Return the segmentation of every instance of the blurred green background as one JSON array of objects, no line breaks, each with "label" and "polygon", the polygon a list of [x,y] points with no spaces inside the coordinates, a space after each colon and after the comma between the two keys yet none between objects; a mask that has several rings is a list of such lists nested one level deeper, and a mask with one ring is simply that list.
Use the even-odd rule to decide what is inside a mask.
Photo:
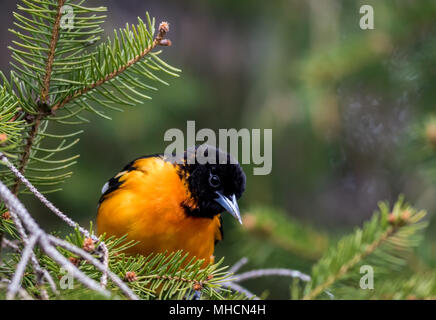
[{"label": "blurred green background", "polygon": [[[109,6],[109,13],[105,27],[108,34],[114,29],[134,22],[147,11],[159,21],[170,21],[173,46],[164,50],[163,56],[167,62],[184,70],[179,79],[168,79],[171,85],[154,94],[153,100],[119,114],[112,112],[113,122],[89,115],[90,124],[82,126],[81,142],[71,151],[81,155],[72,178],[65,183],[63,191],[49,196],[61,209],[85,225],[94,219],[102,185],[129,161],[141,155],[163,152],[167,144],[163,139],[165,131],[171,128],[186,130],[186,120],[195,120],[197,128],[273,128],[273,172],[267,176],[253,176],[251,167],[245,167],[248,179],[246,192],[239,203],[246,221],[242,229],[229,215],[224,221],[225,241],[218,245],[217,257],[226,256],[226,264],[232,264],[242,257],[250,258],[246,269],[265,267],[287,267],[309,272],[311,266],[330,243],[370,217],[381,199],[392,202],[402,193],[416,208],[428,210],[430,223],[425,241],[416,254],[415,268],[434,268],[436,264],[435,210],[436,176],[435,168],[436,122],[431,118],[436,99],[436,1],[381,0],[373,1],[318,0],[306,1],[204,0],[166,1],[114,0],[94,1],[90,4]],[[11,41],[12,12],[16,7],[16,1],[1,1],[0,6],[0,66],[3,71],[10,70],[8,45]],[[248,287],[258,293],[269,287],[271,297],[288,298],[290,281],[277,278],[248,282]],[[56,230],[64,226],[45,209],[28,199],[28,203],[47,229]],[[361,30],[359,7],[364,4],[373,5],[375,13],[375,30]]]}]

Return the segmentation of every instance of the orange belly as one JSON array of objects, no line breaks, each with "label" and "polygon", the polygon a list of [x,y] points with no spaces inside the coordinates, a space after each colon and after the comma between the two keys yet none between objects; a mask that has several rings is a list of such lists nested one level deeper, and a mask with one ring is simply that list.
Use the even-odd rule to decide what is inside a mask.
[{"label": "orange belly", "polygon": [[220,239],[220,220],[218,215],[212,219],[187,216],[181,204],[189,200],[190,196],[184,183],[180,178],[172,164],[156,158],[139,159],[137,166],[139,170],[135,170],[124,173],[120,179],[123,184],[116,190],[109,194],[101,204],[98,211],[97,223],[98,233],[110,236],[122,237],[127,234],[127,239],[140,242],[128,250],[128,253],[146,255],[153,253],[171,252],[182,250],[197,258],[205,260],[204,264],[213,263],[214,242]]}]

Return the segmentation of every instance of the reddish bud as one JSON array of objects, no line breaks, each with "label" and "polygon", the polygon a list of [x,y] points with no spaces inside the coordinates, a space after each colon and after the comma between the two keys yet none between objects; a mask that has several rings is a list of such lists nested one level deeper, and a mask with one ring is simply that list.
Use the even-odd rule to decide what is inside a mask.
[{"label": "reddish bud", "polygon": [[7,211],[3,213],[2,218],[5,220],[9,220],[11,219],[11,215],[9,211]]},{"label": "reddish bud", "polygon": [[1,143],[5,142],[8,138],[8,135],[4,133],[0,134],[0,143]]},{"label": "reddish bud", "polygon": [[135,272],[131,271],[127,272],[125,276],[125,280],[128,282],[132,282],[137,281],[137,276]]},{"label": "reddish bud", "polygon": [[163,39],[158,43],[162,46],[171,46],[172,44],[171,40],[167,39]]},{"label": "reddish bud", "polygon": [[95,249],[95,245],[94,240],[90,238],[86,238],[84,241],[83,245],[83,249],[88,252],[93,252]]},{"label": "reddish bud", "polygon": [[393,225],[394,224],[395,224],[397,220],[394,214],[392,213],[391,212],[388,216],[388,220],[389,224]]},{"label": "reddish bud", "polygon": [[203,285],[199,282],[195,282],[197,283],[194,283],[193,288],[193,290],[198,291],[202,290],[203,289]]},{"label": "reddish bud", "polygon": [[70,257],[69,260],[73,265],[78,266],[80,262],[80,259],[74,257]]},{"label": "reddish bud", "polygon": [[159,26],[159,31],[161,34],[165,34],[169,32],[169,23],[164,21],[165,22],[161,22]]}]

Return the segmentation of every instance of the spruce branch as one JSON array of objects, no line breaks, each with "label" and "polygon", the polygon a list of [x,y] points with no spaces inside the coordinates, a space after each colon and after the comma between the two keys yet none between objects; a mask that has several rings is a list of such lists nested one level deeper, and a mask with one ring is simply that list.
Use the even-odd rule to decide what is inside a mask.
[{"label": "spruce branch", "polygon": [[[90,263],[103,273],[105,276],[110,278],[116,286],[118,286],[121,290],[128,298],[133,300],[137,300],[138,298],[122,280],[116,275],[108,269],[107,265],[102,263],[87,252],[73,245],[68,242],[53,236],[48,235],[48,240],[53,244],[64,248],[74,254],[84,259]],[[100,284],[103,288],[106,284],[106,283]]]},{"label": "spruce branch", "polygon": [[[26,145],[23,151],[22,156],[20,163],[19,169],[19,173],[24,174],[25,170],[30,158],[31,150],[34,144],[35,138],[37,137],[41,124],[43,116],[42,114],[38,114],[35,119],[33,124],[32,124],[28,138],[26,140]],[[13,193],[18,196],[21,181],[17,178],[13,187]]]},{"label": "spruce branch", "polygon": [[238,274],[233,277],[233,282],[240,282],[251,279],[270,276],[282,276],[286,277],[297,278],[305,282],[310,281],[310,276],[307,275],[297,270],[288,269],[282,268],[272,268],[270,269],[264,269],[254,270]]},{"label": "spruce branch", "polygon": [[86,87],[78,90],[69,95],[59,102],[52,107],[51,108],[51,112],[53,113],[60,109],[75,99],[86,94],[95,89],[114,79],[119,76],[128,69],[143,59],[155,48],[160,45],[168,45],[164,38],[169,29],[168,23],[162,22],[159,27],[159,32],[153,41],[152,44],[147,47],[140,53],[120,66],[117,70],[115,70],[108,74],[100,78]]},{"label": "spruce branch", "polygon": [[436,300],[436,273],[433,269],[432,271],[426,271],[417,273],[410,276],[400,276],[394,281],[390,278],[378,282],[376,290],[362,290],[356,294],[356,291],[341,293],[346,297],[352,294],[355,299],[392,299],[396,300],[401,299],[414,300],[419,299],[432,300]]},{"label": "spruce branch", "polygon": [[417,211],[408,205],[403,203],[403,199],[401,196],[391,211],[387,203],[379,203],[379,211],[374,214],[372,219],[363,225],[363,229],[358,229],[352,234],[341,239],[336,246],[331,247],[312,269],[311,281],[306,286],[303,299],[314,299],[331,288],[337,283],[361,277],[357,267],[364,264],[368,264],[377,270],[378,274],[389,274],[392,269],[398,269],[405,265],[405,260],[410,253],[412,248],[418,245],[421,238],[421,231],[428,224],[422,221],[425,215],[425,211]]},{"label": "spruce branch", "polygon": [[[80,113],[86,110],[105,118],[109,118],[99,107],[115,110],[121,110],[115,105],[138,104],[149,97],[140,91],[157,89],[145,83],[144,78],[157,82],[166,83],[155,74],[161,71],[176,77],[179,70],[168,65],[158,58],[159,52],[151,52],[158,46],[168,46],[172,42],[164,38],[169,29],[168,23],[161,23],[156,37],[154,22],[147,14],[147,25],[139,19],[139,25],[120,30],[120,36],[116,32],[114,41],[109,39],[95,48],[91,46],[99,40],[105,16],[100,14],[108,9],[104,7],[88,8],[83,6],[84,0],[22,0],[18,7],[18,12],[14,12],[15,28],[10,30],[17,38],[9,48],[12,53],[13,69],[8,80],[2,73],[3,87],[1,92],[5,97],[4,110],[12,124],[0,121],[0,130],[17,125],[21,130],[21,135],[0,135],[0,140],[6,139],[6,143],[0,146],[1,151],[9,150],[14,163],[23,176],[29,166],[28,180],[39,186],[45,186],[43,192],[59,191],[55,187],[71,176],[71,172],[59,174],[54,172],[68,168],[74,164],[76,157],[60,160],[54,158],[57,154],[74,146],[78,139],[68,144],[66,140],[79,133],[59,135],[48,134],[47,129],[49,123],[55,122],[72,125],[88,122]],[[74,24],[70,29],[61,26],[67,4],[74,10]],[[21,181],[17,178],[12,181],[2,174],[2,181],[11,186],[14,194],[18,195],[20,191]],[[40,145],[47,139],[57,139],[61,141],[56,149],[48,149]],[[0,95],[0,104],[4,103]],[[41,176],[41,171],[47,175]]]},{"label": "spruce branch", "polygon": [[65,0],[58,0],[57,12],[56,15],[55,20],[52,31],[52,34],[49,47],[49,51],[46,64],[46,71],[43,82],[43,86],[41,90],[40,101],[41,104],[46,105],[48,104],[48,97],[50,90],[50,85],[53,68],[53,64],[55,59],[55,53],[57,46],[57,42],[59,38],[59,33],[62,15],[62,9],[65,4]]},{"label": "spruce branch", "polygon": [[[36,197],[42,203],[56,215],[64,221],[69,226],[78,230],[82,233],[85,237],[90,238],[92,237],[89,231],[80,226],[77,222],[74,221],[61,211],[51,202],[43,195],[39,192],[37,188],[32,185],[24,176],[9,160],[4,154],[0,152],[0,160],[4,162],[8,168],[12,171],[19,181],[23,183]],[[102,240],[99,245],[99,246],[103,253],[103,263],[105,267],[103,274],[101,278],[101,283],[103,287],[106,287],[107,281],[108,257],[108,250],[105,243]],[[24,237],[25,233],[21,226],[21,233]],[[21,224],[18,219],[15,219],[19,226]]]},{"label": "spruce branch", "polygon": [[224,287],[243,294],[248,298],[254,300],[260,300],[256,295],[247,289],[236,283],[232,282],[226,282],[221,285]]},{"label": "spruce branch", "polygon": [[[71,270],[72,264],[57,252],[52,246],[55,245],[61,246],[78,255],[90,262],[103,273],[101,284],[104,289],[107,283],[107,276],[109,276],[114,283],[131,299],[137,298],[125,284],[116,276],[108,270],[108,250],[103,242],[99,243],[104,255],[103,260],[103,264],[86,252],[63,241],[52,236],[46,235],[39,227],[17,198],[13,199],[9,198],[9,206],[4,197],[10,197],[10,195],[1,193],[2,186],[6,187],[0,183],[0,196],[10,210],[15,223],[25,244],[25,247],[21,255],[21,259],[8,290],[7,299],[13,299],[19,289],[19,284],[23,275],[27,263],[32,259],[35,269],[42,270],[32,250],[38,242],[41,245],[42,249],[57,262],[68,268],[77,279],[92,289],[96,290],[95,283],[88,281],[87,277],[78,270]],[[39,192],[13,165],[4,154],[0,153],[0,158],[17,177],[21,181],[34,193],[36,197],[58,216],[72,227],[77,228],[84,235],[90,237],[90,233],[72,220],[58,209]],[[33,234],[29,240],[24,227]],[[98,291],[106,295],[109,293],[99,287]],[[49,283],[53,286],[54,281],[49,277]],[[49,272],[45,271],[41,273],[47,277]],[[15,204],[15,208],[10,207]]]},{"label": "spruce branch", "polygon": [[100,282],[103,288],[106,288],[107,286],[108,275],[109,265],[109,251],[106,245],[103,241],[101,241],[99,246],[100,246],[102,253],[102,263],[105,268],[104,269],[102,272],[102,277],[100,278]]},{"label": "spruce branch", "polygon": [[37,233],[32,235],[30,239],[28,240],[24,249],[21,254],[21,260],[17,266],[16,271],[8,288],[6,299],[11,300],[13,299],[20,288],[21,279],[25,271],[27,265],[33,252],[34,248],[36,244],[39,239],[40,234]]},{"label": "spruce branch", "polygon": [[20,226],[19,229],[21,229],[20,233],[25,233],[24,226],[31,235],[31,246],[26,238],[26,242],[23,235],[23,241],[25,241],[26,255],[22,254],[22,258],[20,262],[18,272],[14,275],[14,279],[9,286],[7,298],[12,299],[19,288],[17,284],[21,281],[22,273],[20,270],[27,265],[32,256],[34,256],[33,249],[36,243],[33,243],[33,241],[37,242],[45,252],[57,262],[63,266],[72,273],[72,275],[85,285],[91,289],[97,291],[106,296],[110,294],[104,290],[94,281],[90,279],[73,265],[54,248],[47,239],[48,235],[45,234],[36,223],[21,203],[9,190],[1,181],[0,184],[0,197],[17,221]]},{"label": "spruce branch", "polygon": [[[109,292],[103,289],[107,286],[107,277],[130,299],[138,298],[118,276],[109,270],[108,265],[110,261],[110,252],[102,240],[96,250],[94,246],[94,240],[88,238],[91,234],[61,212],[38,191],[13,165],[4,154],[0,154],[0,158],[7,166],[38,199],[69,225],[74,228],[87,240],[92,241],[92,246],[84,247],[85,251],[68,242],[44,233],[30,216],[23,206],[15,196],[11,202],[4,201],[10,211],[25,246],[24,250],[20,252],[21,256],[7,294],[7,299],[12,299],[21,290],[20,283],[27,265],[34,257],[33,248],[37,245],[52,259],[67,270],[87,287],[107,296]],[[178,292],[179,297],[190,288],[194,290],[206,290],[211,297],[222,297],[215,289],[223,278],[219,273],[218,265],[210,266],[204,270],[199,270],[202,262],[192,260],[185,269],[179,270],[176,266],[180,266],[184,258],[179,253],[164,259],[164,255],[158,256],[157,260],[152,260],[147,266],[155,264],[159,266],[163,264],[164,269],[159,270],[153,270],[153,274],[140,277],[143,282],[152,283],[152,289],[157,290],[162,281],[167,282],[159,296],[164,299]],[[54,248],[62,248],[88,262],[102,273],[99,289],[96,288],[94,280],[90,279]],[[102,263],[85,250],[92,252],[102,250]],[[10,195],[1,195],[3,191],[0,184],[0,198],[5,199]],[[185,282],[184,290],[179,286]],[[113,251],[115,245],[110,247]],[[72,270],[72,266],[77,269]]]},{"label": "spruce branch", "polygon": [[20,249],[16,241],[12,241],[5,238],[3,238],[2,241],[2,248],[8,247],[14,250],[15,251],[19,251]]},{"label": "spruce branch", "polygon": [[[222,288],[227,288],[237,292],[245,294],[249,298],[258,299],[256,296],[238,284],[236,283],[249,279],[267,276],[282,276],[297,277],[307,282],[309,277],[296,270],[284,269],[264,269],[262,270],[256,270],[235,275],[230,279],[225,280],[215,278],[209,270],[206,274],[199,278],[191,278],[182,275],[188,271],[186,270],[176,274],[157,272],[154,270],[153,274],[140,276],[137,278],[143,281],[151,281],[155,284],[151,287],[157,288],[156,284],[160,285],[163,281],[171,284],[171,288],[176,288],[180,289],[177,284],[189,284],[194,291],[201,291],[209,285],[214,286],[221,282]],[[101,278],[101,282],[102,287],[106,287],[108,276],[117,285],[124,288],[126,295],[133,300],[135,297],[128,294],[127,288],[119,278],[108,270],[109,256],[109,252],[107,246],[101,246],[103,253],[103,267],[100,266],[99,261],[84,251],[65,241],[49,235],[48,237],[52,244],[63,248],[85,260],[89,261],[99,269],[103,274]],[[39,192],[18,170],[8,159],[4,154],[0,153],[0,158],[14,174],[40,201],[70,226],[77,229],[81,234],[91,240],[89,231],[81,227],[58,209]],[[26,240],[26,247],[17,268],[18,273],[15,273],[10,292],[8,297],[13,297],[19,289],[18,283],[22,276],[21,270],[26,266],[28,259],[28,254],[29,248],[34,248],[36,240],[32,237],[30,242]],[[230,269],[226,274],[230,277],[230,274],[235,272],[248,262],[248,259],[243,258]],[[28,238],[19,218],[16,217],[18,228],[24,239]],[[177,265],[182,264],[175,259],[166,263],[170,266],[173,263]],[[56,261],[60,263],[60,257],[56,255]],[[217,296],[221,296],[217,292],[212,290]],[[168,292],[166,296],[171,296]],[[188,287],[185,286],[185,292]],[[102,240],[101,244],[105,244]],[[197,270],[194,274],[198,274]],[[162,297],[162,290],[160,297]]]},{"label": "spruce branch", "polygon": [[[22,300],[34,300],[29,294],[27,291],[20,287],[18,291],[18,293],[20,296]],[[11,281],[7,279],[0,279],[0,288],[6,288],[10,285]]]},{"label": "spruce branch", "polygon": [[239,284],[241,282],[248,280],[262,277],[275,276],[282,276],[299,279],[305,282],[310,281],[310,276],[303,273],[297,270],[287,269],[282,268],[264,269],[253,270],[237,274],[235,274],[238,270],[248,263],[248,259],[244,257],[233,266],[229,269],[230,279],[222,284],[223,287],[231,289],[231,290],[245,294],[248,298],[258,300],[259,298],[254,294]]},{"label": "spruce branch", "polygon": [[244,257],[238,261],[230,268],[228,272],[231,274],[233,274],[240,270],[241,268],[249,262],[248,258]]},{"label": "spruce branch", "polygon": [[[232,294],[230,290],[222,285],[229,280],[230,274],[226,271],[227,267],[220,267],[223,260],[211,265],[203,266],[203,260],[199,260],[192,256],[188,261],[189,254],[180,251],[169,253],[166,252],[162,253],[152,254],[146,257],[142,256],[128,256],[123,253],[119,254],[113,251],[114,246],[112,244],[108,246],[110,254],[109,260],[111,268],[116,274],[121,275],[138,296],[142,299],[158,299],[162,300],[175,299],[190,299],[200,294],[204,299],[215,299],[222,300],[228,298],[243,298],[240,293]],[[108,243],[112,241],[106,239]]]},{"label": "spruce branch", "polygon": [[18,218],[22,225],[31,236],[29,241],[26,243],[24,252],[22,253],[21,260],[13,279],[8,288],[8,298],[12,300],[19,289],[19,283],[22,277],[24,268],[31,259],[33,248],[38,244],[45,253],[57,263],[69,271],[72,276],[78,280],[84,285],[90,289],[100,293],[104,296],[109,297],[110,293],[99,284],[90,278],[76,267],[57,250],[55,246],[61,246],[73,253],[81,256],[102,272],[106,272],[111,279],[120,289],[127,296],[132,299],[137,299],[136,295],[115,275],[111,272],[99,261],[87,252],[53,236],[46,234],[33,219],[21,202],[16,198],[4,184],[0,181],[0,197],[11,212]]},{"label": "spruce branch", "polygon": [[[43,286],[43,280],[45,279],[49,284],[53,292],[57,294],[57,290],[52,277],[46,270],[41,267],[39,262],[32,249],[30,253],[30,259],[33,266],[38,285],[41,290],[41,294],[43,298],[47,298],[47,293]],[[10,211],[10,214],[19,233],[20,237],[26,248],[33,247],[29,241],[28,236],[21,221],[15,211]],[[26,260],[21,260],[23,264],[28,261],[29,257],[26,252]],[[18,273],[20,276],[17,281],[21,280],[22,274]],[[11,285],[16,286],[16,283],[13,281]],[[13,289],[13,291],[15,294],[18,289]],[[16,245],[11,247],[16,248]],[[3,239],[4,241],[8,239]],[[11,245],[13,243],[8,243]],[[0,246],[0,250],[2,249]]]},{"label": "spruce branch", "polygon": [[319,285],[312,290],[309,295],[304,297],[305,300],[310,300],[316,298],[320,294],[325,291],[334,283],[341,278],[346,274],[355,266],[365,258],[369,255],[373,253],[380,245],[395,234],[396,228],[391,227],[383,233],[380,237],[376,239],[361,253],[357,253],[353,258],[343,265],[341,267],[338,272],[329,276],[325,282]]},{"label": "spruce branch", "polygon": [[0,160],[3,161],[6,165],[16,177],[18,181],[24,184],[35,196],[42,203],[56,215],[64,221],[68,225],[73,228],[77,228],[81,233],[87,237],[91,237],[90,233],[76,222],[70,218],[60,210],[41,193],[36,187],[32,185],[29,181],[9,160],[4,154],[0,152]]}]

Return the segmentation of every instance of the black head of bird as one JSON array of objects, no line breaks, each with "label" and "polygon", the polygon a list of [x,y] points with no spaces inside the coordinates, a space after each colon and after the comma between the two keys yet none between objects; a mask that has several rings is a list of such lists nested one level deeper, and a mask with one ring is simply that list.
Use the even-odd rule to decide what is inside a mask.
[{"label": "black head of bird", "polygon": [[246,182],[246,177],[239,163],[229,154],[211,146],[202,146],[190,149],[184,153],[183,162],[180,166],[182,174],[187,182],[189,190],[196,204],[195,208],[185,207],[189,215],[203,217],[212,217],[224,211],[228,212],[233,216],[242,224],[242,221],[237,201],[242,195],[245,190]]}]

